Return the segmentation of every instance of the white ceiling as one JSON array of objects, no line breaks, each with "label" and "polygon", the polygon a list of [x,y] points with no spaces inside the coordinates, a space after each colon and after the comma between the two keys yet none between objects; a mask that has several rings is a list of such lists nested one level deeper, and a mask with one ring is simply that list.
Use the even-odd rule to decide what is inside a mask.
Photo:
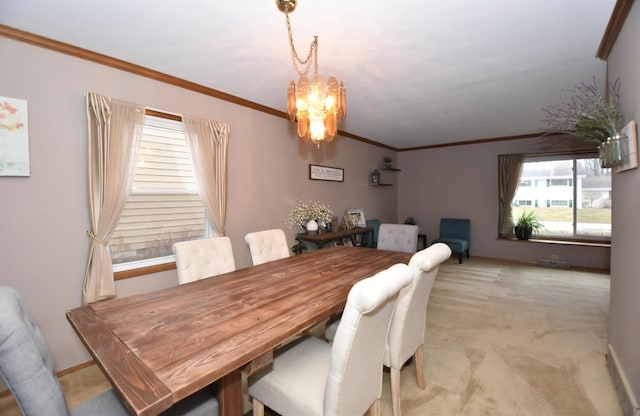
[{"label": "white ceiling", "polygon": [[[414,147],[542,132],[545,128],[543,107],[569,100],[571,88],[580,82],[590,83],[595,76],[602,91],[605,81],[605,63],[595,56],[616,0],[472,0],[383,2],[376,0],[299,0],[291,19],[295,43],[300,55],[305,57],[314,34],[319,36],[319,72],[342,79],[347,86],[348,116],[338,127],[343,131],[400,149]],[[158,1],[146,0],[0,0],[0,23],[107,55],[210,87],[285,112],[287,82],[298,77],[291,64],[284,14],[278,10],[273,0],[233,1],[207,0]]]}]

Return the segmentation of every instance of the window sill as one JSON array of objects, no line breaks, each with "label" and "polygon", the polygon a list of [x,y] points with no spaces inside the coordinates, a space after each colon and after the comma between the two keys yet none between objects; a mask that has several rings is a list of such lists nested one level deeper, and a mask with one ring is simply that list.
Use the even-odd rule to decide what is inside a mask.
[{"label": "window sill", "polygon": [[578,246],[601,247],[611,247],[610,241],[592,240],[570,240],[552,239],[532,238],[528,240],[520,240],[514,237],[498,237],[497,240],[503,241],[524,242],[535,243],[550,244],[569,245]]},{"label": "window sill", "polygon": [[125,279],[159,272],[169,270],[176,269],[176,264],[174,260],[173,262],[165,263],[137,268],[114,272],[114,280],[121,280]]}]

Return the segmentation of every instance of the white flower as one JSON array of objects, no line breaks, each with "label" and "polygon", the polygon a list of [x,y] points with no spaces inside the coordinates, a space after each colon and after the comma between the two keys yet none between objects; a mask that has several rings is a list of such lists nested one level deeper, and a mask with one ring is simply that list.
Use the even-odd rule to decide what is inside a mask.
[{"label": "white flower", "polygon": [[297,201],[289,216],[287,224],[290,229],[299,228],[297,227],[303,228],[309,220],[314,220],[327,223],[330,222],[333,215],[333,212],[328,205],[323,204],[317,201],[310,201],[306,203],[302,203],[301,201]]}]

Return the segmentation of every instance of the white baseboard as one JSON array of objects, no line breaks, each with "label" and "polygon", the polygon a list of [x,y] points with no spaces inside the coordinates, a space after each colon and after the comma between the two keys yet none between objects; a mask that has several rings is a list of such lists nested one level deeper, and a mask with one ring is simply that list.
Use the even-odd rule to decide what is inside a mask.
[{"label": "white baseboard", "polygon": [[640,416],[640,407],[638,406],[638,402],[630,386],[624,370],[618,358],[612,345],[608,343],[608,353],[607,366],[621,407],[623,416]]}]

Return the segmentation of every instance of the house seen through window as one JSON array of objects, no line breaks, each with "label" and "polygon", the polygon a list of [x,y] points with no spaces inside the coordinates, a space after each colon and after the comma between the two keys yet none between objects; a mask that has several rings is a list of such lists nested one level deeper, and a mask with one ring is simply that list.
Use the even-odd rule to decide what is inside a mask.
[{"label": "house seen through window", "polygon": [[518,187],[512,202],[513,218],[517,218],[523,210],[536,212],[545,226],[538,235],[545,237],[558,237],[596,239],[600,238],[607,239],[611,237],[611,176],[610,169],[601,168],[599,158],[573,156],[564,156],[545,160],[540,158],[526,157]]},{"label": "house seen through window", "polygon": [[179,241],[203,238],[208,229],[204,207],[198,194],[192,161],[181,122],[148,115],[146,115],[142,137],[137,149],[133,180],[129,197],[118,224],[109,241],[112,262],[116,271],[134,267],[139,267],[173,261],[172,244]]}]

